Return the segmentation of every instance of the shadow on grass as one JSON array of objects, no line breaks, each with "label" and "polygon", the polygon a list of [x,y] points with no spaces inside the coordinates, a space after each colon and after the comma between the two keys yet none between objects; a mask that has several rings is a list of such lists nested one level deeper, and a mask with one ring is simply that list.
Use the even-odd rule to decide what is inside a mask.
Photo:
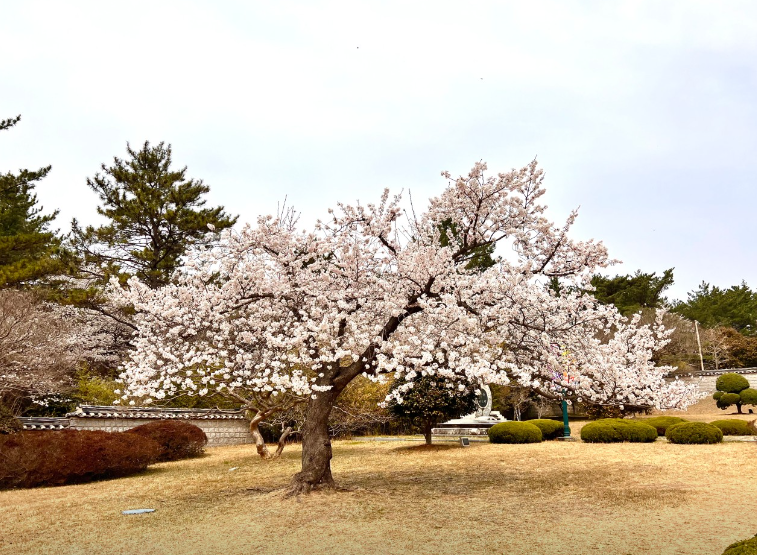
[{"label": "shadow on grass", "polygon": [[433,453],[455,449],[460,449],[460,445],[448,445],[432,444],[430,445],[424,444],[419,445],[403,446],[390,450],[399,454],[406,453],[420,453],[429,452]]}]

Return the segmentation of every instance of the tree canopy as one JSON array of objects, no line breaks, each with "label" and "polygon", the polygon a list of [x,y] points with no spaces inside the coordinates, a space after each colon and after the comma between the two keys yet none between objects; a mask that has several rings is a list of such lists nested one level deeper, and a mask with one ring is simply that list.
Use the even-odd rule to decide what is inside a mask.
[{"label": "tree canopy", "polygon": [[209,192],[209,187],[200,180],[186,178],[187,167],[172,169],[172,148],[161,142],[155,147],[146,142],[139,151],[127,144],[128,160],[115,157],[111,166],[101,165],[102,172],[87,180],[87,185],[98,194],[101,203],[96,212],[110,220],[105,225],[81,228],[75,219],[72,224],[73,243],[82,258],[85,271],[96,275],[104,281],[115,274],[123,277],[136,276],[153,288],[169,283],[172,274],[180,264],[180,260],[190,246],[207,245],[212,239],[211,229],[219,232],[232,226],[238,218],[227,215],[223,207],[205,208],[204,196]]},{"label": "tree canopy", "polygon": [[617,275],[611,278],[597,274],[592,277],[591,284],[596,290],[592,293],[598,301],[604,304],[614,304],[622,314],[627,316],[644,308],[661,308],[665,305],[664,291],[674,283],[673,274],[673,268],[665,270],[659,278],[655,272],[645,274],[638,269],[634,275]]},{"label": "tree canopy", "polygon": [[712,328],[720,326],[732,327],[744,335],[750,336],[757,334],[757,292],[751,290],[745,281],[739,285],[724,289],[702,282],[697,290],[690,292],[686,301],[680,302],[674,305],[673,311],[689,319],[698,321],[702,325],[708,328]]},{"label": "tree canopy", "polygon": [[[62,272],[65,267],[61,249],[61,239],[50,229],[50,225],[57,215],[57,211],[44,215],[34,190],[38,181],[44,178],[51,170],[51,165],[35,170],[20,169],[18,173],[0,174],[0,287],[18,287],[32,285],[49,276]],[[20,121],[21,116],[0,121],[0,131],[9,129]]]}]

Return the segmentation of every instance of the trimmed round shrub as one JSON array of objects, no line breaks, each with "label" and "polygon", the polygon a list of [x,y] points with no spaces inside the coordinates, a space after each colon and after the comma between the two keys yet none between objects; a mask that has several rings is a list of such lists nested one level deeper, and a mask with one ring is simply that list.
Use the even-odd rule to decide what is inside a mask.
[{"label": "trimmed round shrub", "polygon": [[676,424],[688,421],[680,417],[664,416],[659,416],[642,420],[647,424],[656,428],[658,436],[664,436],[667,428],[675,424]]},{"label": "trimmed round shrub", "polygon": [[535,425],[528,422],[521,422],[515,421],[513,422],[505,422],[496,424],[489,429],[488,434],[491,443],[516,444],[542,442],[543,438],[540,428]]},{"label": "trimmed round shrub", "polygon": [[686,422],[671,426],[666,430],[666,437],[670,443],[683,444],[710,444],[722,442],[723,432],[717,427],[710,424],[698,422]]},{"label": "trimmed round shrub", "polygon": [[726,548],[722,555],[757,555],[757,535],[755,537],[733,543]]},{"label": "trimmed round shrub", "polygon": [[718,400],[723,396],[725,392],[721,391],[715,391],[715,392],[712,396],[712,397],[714,400]]},{"label": "trimmed round shrub", "polygon": [[752,388],[748,388],[743,390],[739,393],[741,405],[757,405],[757,389]]},{"label": "trimmed round shrub", "polygon": [[161,450],[158,461],[172,461],[201,455],[208,440],[206,434],[197,426],[186,422],[168,420],[164,421],[156,421],[135,427],[124,433],[137,435],[151,439],[159,445]]},{"label": "trimmed round shrub", "polygon": [[97,431],[61,430],[57,431],[25,431],[20,433],[0,436],[0,489],[17,487],[56,486],[124,476],[145,470],[148,465],[156,462],[161,448],[151,439],[135,435]]},{"label": "trimmed round shrub", "polygon": [[542,433],[542,438],[545,440],[554,440],[563,436],[564,430],[564,423],[550,419],[535,419],[533,420],[528,420],[527,423],[532,424],[540,429]]},{"label": "trimmed round shrub", "polygon": [[716,389],[728,393],[733,393],[737,394],[743,390],[749,388],[749,381],[743,376],[736,373],[725,373],[718,377],[716,381]]},{"label": "trimmed round shrub", "polygon": [[712,425],[720,429],[724,436],[740,435],[741,436],[753,435],[752,429],[747,421],[736,419],[725,419],[711,422]]},{"label": "trimmed round shrub", "polygon": [[584,426],[581,430],[581,438],[584,442],[597,443],[636,442],[654,442],[658,436],[657,429],[654,427],[641,421],[628,420],[622,419],[601,419],[590,423]]}]

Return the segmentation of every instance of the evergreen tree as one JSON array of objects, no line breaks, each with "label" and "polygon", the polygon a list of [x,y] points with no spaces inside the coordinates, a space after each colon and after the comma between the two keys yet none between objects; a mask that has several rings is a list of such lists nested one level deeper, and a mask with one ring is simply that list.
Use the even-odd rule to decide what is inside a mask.
[{"label": "evergreen tree", "polygon": [[75,219],[72,224],[73,242],[82,259],[85,271],[91,273],[104,282],[115,274],[123,278],[135,275],[153,288],[169,283],[172,273],[180,264],[180,259],[190,246],[207,242],[210,228],[219,231],[231,227],[237,219],[226,214],[223,207],[204,208],[205,201],[202,197],[209,192],[209,187],[200,180],[186,178],[186,167],[176,170],[171,168],[172,158],[171,146],[160,143],[154,148],[146,141],[140,150],[134,150],[127,144],[129,159],[123,160],[115,157],[111,167],[101,164],[102,172],[87,180],[88,186],[97,193],[102,204],[97,210],[99,214],[108,218],[109,222],[98,227],[81,228]]},{"label": "evergreen tree", "polygon": [[455,384],[440,377],[427,375],[408,380],[404,378],[396,380],[392,387],[392,392],[404,385],[412,383],[412,388],[400,394],[403,402],[399,403],[393,398],[387,405],[390,413],[400,418],[419,423],[423,430],[426,444],[432,444],[432,432],[433,426],[442,421],[461,416],[473,412],[476,408],[476,392],[470,388],[464,388],[461,392]]},{"label": "evergreen tree", "polygon": [[[61,239],[48,227],[57,215],[57,211],[47,215],[42,214],[43,208],[37,205],[37,197],[34,191],[37,182],[42,179],[49,173],[51,165],[35,171],[21,170],[16,174],[10,173],[0,174],[0,287],[19,287],[37,283],[44,278],[61,272],[65,266],[61,253]],[[0,131],[11,128],[20,121],[19,117],[0,121]]]},{"label": "evergreen tree", "polygon": [[709,328],[720,326],[732,327],[744,335],[754,335],[757,331],[757,292],[752,291],[744,281],[738,286],[733,286],[727,289],[721,289],[703,282],[698,290],[688,293],[687,301],[677,303],[672,310],[687,318],[698,321],[702,326]]},{"label": "evergreen tree", "polygon": [[665,305],[664,291],[673,284],[673,268],[664,271],[662,275],[658,277],[655,272],[649,273],[642,273],[639,269],[634,275],[618,275],[612,278],[599,275],[594,275],[591,281],[596,290],[592,293],[597,300],[604,304],[614,304],[622,314],[627,315],[637,312],[643,308],[661,308]]}]

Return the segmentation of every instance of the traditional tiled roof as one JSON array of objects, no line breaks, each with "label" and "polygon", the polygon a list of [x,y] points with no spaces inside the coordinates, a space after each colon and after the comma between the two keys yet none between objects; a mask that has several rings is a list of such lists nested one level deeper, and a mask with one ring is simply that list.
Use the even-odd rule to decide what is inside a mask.
[{"label": "traditional tiled roof", "polygon": [[81,418],[103,418],[114,419],[118,418],[141,419],[208,419],[241,420],[246,418],[241,410],[199,409],[164,408],[154,407],[130,407],[108,406],[81,405],[73,412],[67,414],[66,417]]},{"label": "traditional tiled roof", "polygon": [[66,418],[38,417],[22,417],[17,420],[21,421],[24,430],[56,430],[68,428],[70,425],[70,420]]},{"label": "traditional tiled roof", "polygon": [[757,373],[757,367],[751,367],[747,368],[725,369],[714,370],[694,371],[691,375],[695,377],[698,376],[717,376],[726,373],[751,374]]}]

